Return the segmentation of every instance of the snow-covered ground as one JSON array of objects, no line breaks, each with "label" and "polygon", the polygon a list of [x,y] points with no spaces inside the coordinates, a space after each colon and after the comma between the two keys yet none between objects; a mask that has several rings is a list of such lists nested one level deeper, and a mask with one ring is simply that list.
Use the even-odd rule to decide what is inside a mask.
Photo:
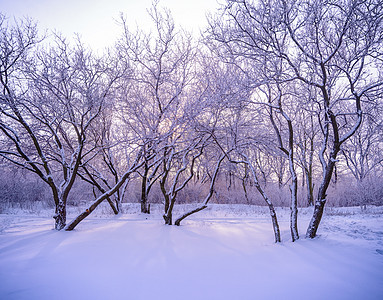
[{"label": "snow-covered ground", "polygon": [[[160,209],[155,207],[151,216],[138,214],[138,205],[125,206],[125,214],[118,216],[108,215],[106,207],[99,209],[72,232],[56,232],[53,228],[53,220],[48,215],[52,212],[42,211],[39,216],[19,212],[0,214],[0,299],[142,299],[151,300],[172,299],[219,300],[232,299],[383,299],[383,208],[368,207],[363,211],[359,208],[335,209],[327,210],[316,239],[310,240],[303,239],[311,214],[311,209],[300,209],[299,227],[302,238],[296,243],[289,242],[289,209],[277,209],[284,243],[274,244],[271,222],[265,208],[242,205],[216,205],[185,220],[180,227],[163,225]],[[178,212],[185,210],[186,206],[179,206]],[[71,216],[75,215],[77,210],[71,209]]]}]

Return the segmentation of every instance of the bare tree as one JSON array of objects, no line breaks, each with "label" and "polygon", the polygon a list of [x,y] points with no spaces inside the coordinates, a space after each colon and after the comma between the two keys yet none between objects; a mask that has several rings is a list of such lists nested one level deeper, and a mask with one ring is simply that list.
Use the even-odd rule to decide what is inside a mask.
[{"label": "bare tree", "polygon": [[[294,133],[293,118],[288,114],[284,98],[293,97],[295,96],[283,91],[284,87],[277,81],[274,88],[271,84],[266,84],[265,88],[259,87],[267,98],[268,102],[269,118],[276,135],[278,148],[280,149],[287,158],[289,163],[289,169],[291,181],[290,190],[291,195],[290,208],[291,212],[290,219],[290,227],[292,240],[293,242],[299,239],[297,223],[297,216],[298,212],[297,201],[298,181],[295,164],[296,165],[294,154],[295,147],[294,138]],[[283,132],[284,126],[287,127],[286,133]],[[285,134],[287,138],[282,138]]]},{"label": "bare tree", "polygon": [[50,187],[55,204],[55,228],[59,230],[64,229],[66,222],[66,206],[68,195],[72,188],[82,161],[89,159],[94,151],[96,146],[86,142],[88,132],[91,125],[98,117],[109,94],[117,75],[111,73],[105,62],[100,59],[96,58],[79,43],[72,48],[61,36],[56,36],[55,45],[48,49],[37,51],[35,47],[37,35],[36,28],[31,22],[18,24],[14,27],[9,28],[2,17],[1,28],[1,73],[0,81],[2,86],[0,128],[2,134],[0,155],[10,162],[26,169],[36,174]]},{"label": "bare tree", "polygon": [[120,59],[132,62],[135,71],[132,77],[134,83],[126,88],[127,99],[122,103],[122,119],[129,129],[148,147],[143,153],[145,161],[143,168],[139,173],[142,179],[141,190],[141,213],[149,213],[148,196],[152,186],[161,175],[159,165],[153,163],[147,158],[152,157],[155,146],[167,141],[172,132],[182,123],[182,111],[188,86],[193,77],[192,64],[194,53],[191,36],[182,30],[177,30],[169,10],[158,8],[158,2],[154,2],[149,12],[155,28],[153,32],[147,33],[140,30],[130,31],[123,16],[122,23],[124,34],[118,44]]},{"label": "bare tree", "polygon": [[[382,79],[377,76],[369,76],[368,70],[376,70],[382,56],[382,21],[383,5],[378,1],[331,1],[324,4],[310,1],[282,1],[283,13],[283,23],[287,30],[291,48],[290,52],[281,51],[280,54],[286,61],[292,69],[296,78],[303,83],[318,89],[321,95],[319,105],[322,113],[321,124],[323,139],[322,147],[319,155],[323,170],[323,179],[318,192],[313,215],[306,234],[310,238],[315,237],[323,213],[323,209],[327,198],[327,191],[337,160],[341,145],[351,137],[358,129],[362,120],[362,100],[381,87],[383,83]],[[352,125],[345,128],[344,123],[352,123]],[[351,105],[342,105],[345,101]],[[295,52],[300,55],[291,54]]]},{"label": "bare tree", "polygon": [[[293,242],[299,238],[297,226],[297,177],[295,169],[294,150],[294,133],[292,120],[283,106],[282,101],[286,94],[282,89],[286,87],[290,79],[285,73],[283,59],[275,55],[270,57],[270,48],[272,48],[272,42],[267,39],[269,32],[265,31],[263,21],[266,21],[264,14],[265,10],[257,10],[245,1],[229,1],[227,5],[223,7],[224,18],[220,17],[211,20],[208,37],[214,39],[218,45],[211,48],[227,63],[233,64],[244,73],[242,76],[248,77],[248,87],[253,93],[253,97],[246,101],[253,103],[254,112],[255,111],[269,107],[269,117],[277,138],[277,146],[288,159],[291,182],[291,234]],[[285,120],[287,129],[287,147],[285,147],[283,135],[281,130],[282,122],[276,120],[275,111]],[[278,26],[270,22],[270,28],[267,30],[277,30]],[[282,182],[282,176],[283,172],[279,172],[279,183],[281,188]],[[258,89],[263,95],[256,94]],[[267,103],[261,100],[267,98]],[[281,43],[282,48],[287,47]],[[288,82],[283,86],[281,85],[285,82]],[[285,35],[281,34],[282,39]]]},{"label": "bare tree", "polygon": [[[323,179],[315,202],[314,213],[306,234],[310,238],[315,237],[322,215],[327,196],[327,189],[334,171],[341,145],[356,132],[362,122],[362,99],[372,99],[370,95],[376,94],[382,87],[381,67],[382,47],[382,2],[373,0],[369,1],[352,0],[323,2],[300,0],[294,1],[276,0],[253,1],[230,1],[223,7],[221,16],[211,21],[210,34],[222,47],[216,47],[217,52],[228,61],[235,59],[233,62],[253,77],[255,72],[248,69],[264,70],[260,74],[266,75],[266,79],[278,80],[285,83],[296,82],[316,89],[321,97],[315,98],[316,111],[313,116],[320,115],[319,122],[323,139],[319,155],[322,168]],[[275,68],[275,60],[281,61],[281,68]],[[261,84],[263,80],[257,80],[254,85]],[[346,102],[350,105],[341,105]]]},{"label": "bare tree", "polygon": [[[113,107],[109,107],[108,109],[104,109],[99,122],[92,127],[92,137],[96,142],[98,150],[91,162],[88,161],[81,165],[80,171],[78,174],[81,179],[93,186],[93,193],[96,199],[97,197],[97,191],[103,193],[112,188],[120,179],[129,159],[129,155],[127,153],[133,141],[122,140],[118,140],[113,132],[116,125],[114,123],[114,118]],[[127,180],[113,195],[113,201],[108,196],[107,200],[114,213],[117,214],[121,212],[121,204],[125,194],[129,180]]]},{"label": "bare tree", "polygon": [[[178,152],[175,147],[171,148],[168,155],[165,156],[163,177],[161,179],[160,183],[165,202],[165,212],[163,216],[166,225],[172,225],[173,216],[172,215],[177,196],[180,191],[185,188],[185,187],[195,175],[195,165],[198,158],[202,155],[205,145],[206,139],[202,138],[187,144]],[[171,177],[169,177],[171,169],[173,169],[175,174]],[[168,189],[166,187],[166,181],[170,181]]]}]

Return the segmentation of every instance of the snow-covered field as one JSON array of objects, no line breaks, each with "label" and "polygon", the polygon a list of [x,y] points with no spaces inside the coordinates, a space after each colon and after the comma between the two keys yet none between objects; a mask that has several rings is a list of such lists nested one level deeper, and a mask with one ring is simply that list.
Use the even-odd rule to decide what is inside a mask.
[{"label": "snow-covered field", "polygon": [[[369,207],[363,211],[359,208],[337,209],[327,210],[316,239],[310,240],[303,239],[311,214],[310,208],[300,210],[299,224],[301,241],[290,243],[288,209],[277,209],[284,243],[274,244],[271,222],[265,208],[241,205],[230,206],[216,205],[185,220],[181,227],[164,226],[159,207],[149,216],[137,214],[138,206],[129,205],[122,216],[110,216],[104,206],[83,222],[72,232],[56,232],[53,228],[53,220],[48,216],[51,212],[42,212],[37,216],[19,212],[0,215],[0,299],[146,299],[151,300],[172,299],[219,300],[232,299],[383,299],[383,208]],[[186,206],[180,206],[177,211],[185,210]],[[72,209],[71,216],[77,212]]]}]

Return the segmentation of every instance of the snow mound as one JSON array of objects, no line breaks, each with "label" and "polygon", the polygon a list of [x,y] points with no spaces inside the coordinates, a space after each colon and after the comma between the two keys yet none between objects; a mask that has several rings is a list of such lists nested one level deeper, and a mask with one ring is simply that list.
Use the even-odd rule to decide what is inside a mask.
[{"label": "snow mound", "polygon": [[[278,209],[283,243],[274,245],[272,227],[265,208],[245,206],[214,206],[184,221],[181,227],[163,225],[160,209],[155,208],[150,216],[135,213],[136,207],[125,207],[125,214],[113,217],[100,214],[84,221],[72,232],[56,232],[53,228],[53,219],[44,216],[36,217],[25,215],[0,215],[0,299],[120,299],[145,300],[177,299],[289,299],[383,299],[383,217],[380,212],[362,213],[360,208],[354,208],[354,213],[333,213],[325,215],[319,231],[319,237],[313,240],[302,239],[294,243],[290,242],[288,217],[289,209]],[[309,221],[310,213],[301,212],[299,226],[302,238]],[[181,206],[177,208],[180,213],[189,207]]]}]

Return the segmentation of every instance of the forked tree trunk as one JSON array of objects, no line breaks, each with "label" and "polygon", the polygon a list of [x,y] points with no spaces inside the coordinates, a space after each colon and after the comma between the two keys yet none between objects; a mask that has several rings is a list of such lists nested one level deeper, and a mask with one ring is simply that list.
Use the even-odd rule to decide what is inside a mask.
[{"label": "forked tree trunk", "polygon": [[294,133],[293,128],[292,121],[288,115],[282,110],[282,104],[281,100],[282,96],[282,93],[278,85],[278,90],[280,91],[280,95],[278,99],[278,108],[280,113],[286,121],[288,126],[288,132],[289,136],[288,143],[288,150],[283,146],[283,142],[280,131],[277,126],[274,119],[273,114],[273,108],[270,108],[270,120],[276,133],[279,146],[280,150],[288,157],[289,165],[289,169],[291,178],[290,193],[291,197],[290,206],[290,225],[291,237],[293,242],[299,239],[298,229],[297,222],[298,211],[297,204],[297,193],[298,181],[294,165]]},{"label": "forked tree trunk", "polygon": [[172,214],[176,199],[177,193],[174,194],[168,195],[168,202],[170,199],[170,202],[168,206],[168,208],[165,212],[163,216],[163,217],[165,221],[165,225],[172,225]]},{"label": "forked tree trunk", "polygon": [[258,191],[261,195],[265,201],[268,206],[270,214],[272,221],[275,239],[275,243],[281,242],[280,231],[276,213],[273,205],[269,198],[267,196],[263,189],[260,185],[258,181],[257,176],[253,167],[247,157],[245,158],[249,161],[245,162],[249,165],[251,173],[252,173],[254,181],[254,184]]},{"label": "forked tree trunk", "polygon": [[[164,195],[165,199],[165,212],[163,216],[166,225],[172,225],[172,214],[178,192],[182,190],[194,176],[194,166],[196,159],[202,155],[203,151],[203,147],[201,147],[197,153],[192,157],[190,165],[190,174],[182,183],[177,186],[179,182],[180,175],[187,169],[187,155],[193,150],[187,150],[183,156],[182,161],[182,167],[178,169],[174,178],[172,186],[170,188],[170,192],[166,193],[164,182],[161,185],[161,189]],[[167,172],[170,170],[167,168]],[[167,176],[168,172],[166,175]]]},{"label": "forked tree trunk", "polygon": [[[337,155],[340,150],[342,144],[353,135],[357,131],[361,124],[362,120],[361,99],[361,95],[358,95],[353,89],[352,91],[355,97],[356,111],[357,119],[353,127],[341,139],[339,135],[339,126],[336,120],[336,117],[329,108],[329,98],[325,87],[322,87],[326,112],[325,113],[324,138],[322,149],[320,153],[320,157],[323,168],[323,179],[319,189],[317,198],[315,203],[313,215],[307,230],[306,235],[307,238],[315,238],[322,217],[327,196],[327,190],[329,186],[333,172],[336,166],[337,159]],[[329,126],[330,124],[333,132],[332,148],[327,163],[325,162],[324,155],[327,145],[329,137]]]},{"label": "forked tree trunk", "polygon": [[165,225],[172,225],[172,212],[167,212],[167,213],[163,215],[163,217],[165,221]]},{"label": "forked tree trunk", "polygon": [[209,192],[201,206],[188,212],[184,214],[175,221],[175,225],[180,226],[182,220],[189,216],[202,210],[206,208],[209,201],[213,195],[214,191],[214,187],[216,180],[218,176],[219,169],[222,162],[226,156],[226,154],[222,154],[224,155],[221,155],[217,163],[210,185]]}]

